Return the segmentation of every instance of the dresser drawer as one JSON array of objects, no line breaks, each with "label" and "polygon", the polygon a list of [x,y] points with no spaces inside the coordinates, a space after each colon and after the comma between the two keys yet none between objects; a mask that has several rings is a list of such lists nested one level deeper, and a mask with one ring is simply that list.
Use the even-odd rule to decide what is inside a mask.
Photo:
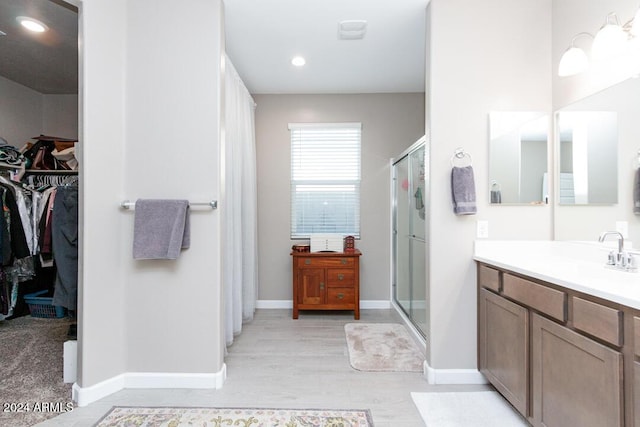
[{"label": "dresser drawer", "polygon": [[354,288],[339,288],[327,288],[327,303],[331,305],[332,304],[355,304],[355,292]]},{"label": "dresser drawer", "polygon": [[616,346],[622,346],[622,311],[577,297],[572,297],[573,309],[573,326],[577,329],[592,335]]},{"label": "dresser drawer", "polygon": [[355,269],[327,269],[327,285],[330,287],[353,287],[355,284]]},{"label": "dresser drawer", "polygon": [[315,267],[346,267],[350,266],[351,267],[355,265],[355,258],[351,257],[347,257],[335,256],[327,257],[317,256],[315,257],[312,256],[308,257],[298,257],[297,262],[298,268]]},{"label": "dresser drawer", "polygon": [[488,267],[484,265],[479,265],[478,277],[479,283],[482,287],[498,292],[500,291],[500,282],[499,271],[495,269]]},{"label": "dresser drawer", "polygon": [[566,302],[567,298],[566,293],[505,273],[503,275],[503,295],[563,322],[566,322]]}]

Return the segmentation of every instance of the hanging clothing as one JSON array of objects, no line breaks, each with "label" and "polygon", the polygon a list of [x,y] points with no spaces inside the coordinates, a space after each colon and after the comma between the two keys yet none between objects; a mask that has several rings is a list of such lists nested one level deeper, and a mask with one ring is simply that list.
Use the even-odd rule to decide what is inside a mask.
[{"label": "hanging clothing", "polygon": [[56,267],[56,274],[53,299],[53,305],[61,306],[75,312],[77,308],[78,262],[78,186],[63,186],[57,188],[55,203],[53,207],[51,222],[52,226],[51,240],[54,260]]}]

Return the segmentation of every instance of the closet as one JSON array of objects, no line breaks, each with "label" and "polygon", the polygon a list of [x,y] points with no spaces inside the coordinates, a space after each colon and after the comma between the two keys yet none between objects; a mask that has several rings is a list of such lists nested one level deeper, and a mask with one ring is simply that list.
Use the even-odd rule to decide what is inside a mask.
[{"label": "closet", "polygon": [[[34,146],[24,154],[8,145],[0,145],[0,159],[10,159],[10,163],[0,161],[0,203],[2,207],[0,222],[0,319],[9,319],[30,314],[34,317],[49,318],[62,317],[66,314],[74,318],[77,310],[77,277],[78,265],[77,246],[78,224],[78,170],[71,170],[66,161],[58,160],[49,151],[46,159],[55,169],[43,169],[41,152],[47,151],[45,146],[50,146],[53,153],[58,153],[53,144],[64,144],[67,154],[75,152],[74,143],[69,141],[60,142],[54,137],[45,137],[41,135],[35,144],[24,144]],[[69,163],[77,166],[75,156],[71,155]]]},{"label": "closet", "polygon": [[426,337],[428,316],[427,308],[428,252],[428,217],[429,189],[425,137],[416,142],[393,161],[393,210],[392,229],[393,251],[393,277],[392,290],[394,303],[402,310],[420,333]]},{"label": "closet", "polygon": [[[21,218],[22,235],[27,253],[19,252],[22,263],[5,266],[0,276],[11,270],[10,281],[4,280],[0,302],[0,323],[5,339],[20,330],[29,330],[28,336],[38,336],[30,342],[30,353],[17,352],[15,375],[22,375],[29,368],[31,378],[39,378],[34,384],[27,384],[28,390],[7,390],[6,401],[22,401],[28,392],[48,402],[69,401],[71,384],[63,384],[63,347],[68,340],[75,340],[75,313],[77,306],[78,257],[77,252],[78,217],[78,165],[71,166],[72,170],[60,170],[61,165],[8,164],[0,165],[0,186],[5,198],[15,196],[23,199],[24,208]],[[0,52],[4,60],[0,67],[0,136],[11,146],[19,150],[27,142],[36,143],[40,134],[53,135],[55,140],[72,143],[79,137],[78,80],[78,9],[69,3],[59,0],[32,1],[9,0],[0,2],[0,38]],[[28,33],[17,24],[16,16],[30,16],[46,24],[49,31],[37,34]],[[35,305],[33,310],[23,296],[34,294],[47,300],[32,300]],[[62,293],[55,294],[56,283],[69,283],[71,277],[71,286],[65,286]],[[75,247],[60,248],[56,245],[61,242]],[[6,381],[25,381],[21,378],[5,378]],[[9,218],[5,210],[0,226]],[[35,310],[42,318],[32,318]],[[60,153],[67,148],[58,147]],[[8,339],[2,344],[10,345]]]}]

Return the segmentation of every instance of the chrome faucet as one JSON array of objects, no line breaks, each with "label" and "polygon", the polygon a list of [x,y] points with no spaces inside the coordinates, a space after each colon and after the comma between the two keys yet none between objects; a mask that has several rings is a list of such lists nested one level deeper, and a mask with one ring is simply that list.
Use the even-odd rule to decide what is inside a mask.
[{"label": "chrome faucet", "polygon": [[637,271],[637,264],[634,256],[624,250],[624,237],[619,231],[606,231],[601,233],[598,240],[600,242],[604,242],[608,235],[613,235],[617,236],[618,244],[618,252],[610,251],[608,256],[607,265],[613,267],[613,268],[631,272]]},{"label": "chrome faucet", "polygon": [[605,240],[608,235],[617,235],[618,237],[618,254],[620,254],[623,252],[624,244],[624,238],[622,234],[620,232],[616,231],[606,231],[602,233],[601,233],[599,237],[599,242],[604,242]]}]

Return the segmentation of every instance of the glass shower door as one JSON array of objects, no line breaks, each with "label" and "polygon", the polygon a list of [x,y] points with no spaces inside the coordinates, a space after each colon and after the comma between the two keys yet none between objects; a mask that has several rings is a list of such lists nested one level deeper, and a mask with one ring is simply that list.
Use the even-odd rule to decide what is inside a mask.
[{"label": "glass shower door", "polygon": [[427,272],[426,268],[427,252],[426,222],[427,204],[425,161],[425,145],[421,144],[410,149],[407,154],[394,163],[394,216],[393,220],[394,254],[394,286],[393,295],[396,302],[423,335],[427,329]]}]

